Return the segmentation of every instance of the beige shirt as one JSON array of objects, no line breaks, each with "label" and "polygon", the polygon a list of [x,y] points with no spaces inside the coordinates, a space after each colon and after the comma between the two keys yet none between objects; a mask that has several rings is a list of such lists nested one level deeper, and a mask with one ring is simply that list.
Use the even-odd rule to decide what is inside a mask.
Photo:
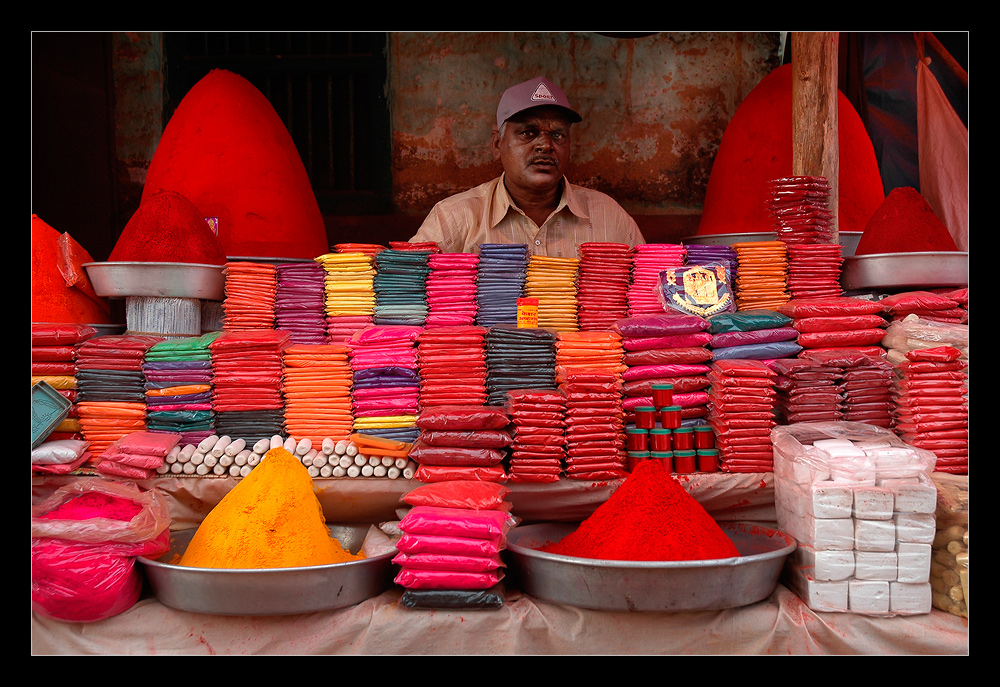
[{"label": "beige shirt", "polygon": [[443,252],[479,252],[479,245],[487,243],[527,244],[531,254],[555,257],[579,257],[577,245],[588,242],[624,243],[632,246],[645,243],[635,220],[615,201],[604,193],[572,184],[564,180],[562,195],[558,206],[540,228],[516,206],[506,190],[502,175],[496,179],[438,202],[432,209],[410,242],[435,241]]}]

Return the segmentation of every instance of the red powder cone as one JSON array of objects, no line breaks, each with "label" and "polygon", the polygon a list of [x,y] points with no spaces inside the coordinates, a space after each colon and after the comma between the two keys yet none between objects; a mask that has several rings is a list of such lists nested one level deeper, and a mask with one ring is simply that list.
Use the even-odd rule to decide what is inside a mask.
[{"label": "red powder cone", "polygon": [[[86,324],[111,324],[110,310],[106,300],[96,295],[85,277],[85,269],[82,265],[93,260],[83,248],[74,242],[61,241],[61,233],[36,216],[32,214],[32,261],[31,265],[32,285],[32,322]],[[73,244],[73,255],[67,257],[65,250],[69,244]],[[66,279],[70,269],[80,276],[76,279]]]},{"label": "red powder cone", "polygon": [[[726,129],[713,165],[707,189],[698,235],[773,232],[773,222],[765,202],[768,181],[792,175],[792,64],[776,68],[756,86],[739,107]],[[839,92],[838,108],[839,160],[838,230],[842,232],[861,232],[870,217],[883,201],[885,196],[874,148],[859,116],[846,97]]]},{"label": "red powder cone", "polygon": [[892,190],[880,207],[875,211],[866,226],[858,244],[855,255],[866,255],[890,253],[933,252],[957,251],[958,247],[946,226],[937,216],[922,195],[915,188],[901,187]]},{"label": "red powder cone", "polygon": [[160,191],[143,198],[139,207],[127,224],[109,257],[109,262],[158,262],[221,265],[227,261],[221,244],[200,210],[189,200],[180,194],[169,191]]},{"label": "red powder cone", "polygon": [[221,69],[211,71],[186,94],[166,127],[150,165],[142,199],[161,189],[175,191],[190,199],[206,217],[218,217],[218,237],[228,257],[312,259],[327,252],[328,244],[324,222],[302,161],[286,127],[263,94],[243,77]]}]

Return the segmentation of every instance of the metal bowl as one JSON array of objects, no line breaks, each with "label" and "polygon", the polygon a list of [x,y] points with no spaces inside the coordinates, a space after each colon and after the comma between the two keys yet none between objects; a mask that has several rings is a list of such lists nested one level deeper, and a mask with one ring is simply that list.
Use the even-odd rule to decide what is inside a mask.
[{"label": "metal bowl", "polygon": [[224,266],[192,263],[140,262],[95,262],[83,264],[97,295],[104,297],[121,297],[138,296],[211,300],[224,301],[225,287]]},{"label": "metal bowl", "polygon": [[841,285],[847,291],[883,288],[888,289],[913,289],[946,287],[961,288],[969,285],[969,252],[949,252],[882,253],[845,258],[841,276]]},{"label": "metal bowl", "polygon": [[[329,565],[288,568],[256,569],[211,569],[176,565],[170,562],[179,560],[197,529],[188,529],[172,533],[170,550],[156,559],[139,557],[156,598],[165,605],[179,610],[220,615],[247,615],[252,616],[297,614],[348,607],[379,595],[389,587],[392,581],[392,560],[395,550],[371,558]],[[360,525],[329,525],[330,533],[353,553],[359,551],[369,527]]]},{"label": "metal bowl", "polygon": [[591,609],[617,611],[671,611],[716,610],[752,604],[770,596],[775,589],[786,557],[795,550],[797,543],[791,536],[774,529],[745,523],[719,523],[721,527],[732,540],[741,556],[718,560],[663,562],[595,560],[546,553],[537,549],[561,539],[578,527],[579,523],[545,523],[516,527],[508,533],[505,555],[509,563],[508,571],[514,583],[525,593],[541,600]]}]

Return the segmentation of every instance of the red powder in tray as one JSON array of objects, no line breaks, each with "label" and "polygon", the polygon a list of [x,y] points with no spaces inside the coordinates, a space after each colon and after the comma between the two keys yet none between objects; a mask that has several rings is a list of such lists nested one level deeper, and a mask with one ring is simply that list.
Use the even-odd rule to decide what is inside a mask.
[{"label": "red powder in tray", "polygon": [[912,187],[901,187],[892,190],[869,220],[856,248],[855,255],[867,255],[889,253],[935,252],[958,251],[957,245],[946,227],[920,193]]},{"label": "red powder in tray", "polygon": [[170,191],[158,191],[142,201],[125,228],[109,258],[109,262],[156,262],[222,265],[228,261],[222,245],[209,225],[204,214],[189,199],[178,193]]},{"label": "red powder in tray", "polygon": [[560,541],[542,548],[545,552],[582,558],[630,561],[670,561],[719,559],[740,556],[737,547],[702,506],[656,461],[641,461],[633,470],[618,489],[575,530]]}]

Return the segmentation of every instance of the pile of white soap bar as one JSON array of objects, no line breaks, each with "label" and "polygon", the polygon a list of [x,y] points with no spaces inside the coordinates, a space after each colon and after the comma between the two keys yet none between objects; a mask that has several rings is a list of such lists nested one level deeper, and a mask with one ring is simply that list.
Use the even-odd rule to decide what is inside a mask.
[{"label": "pile of white soap bar", "polygon": [[799,456],[775,455],[775,502],[779,528],[798,540],[798,549],[789,556],[785,576],[790,586],[813,610],[895,615],[929,613],[932,595],[929,578],[935,529],[936,490],[909,446],[876,440],[856,441],[838,438],[817,440]]}]

